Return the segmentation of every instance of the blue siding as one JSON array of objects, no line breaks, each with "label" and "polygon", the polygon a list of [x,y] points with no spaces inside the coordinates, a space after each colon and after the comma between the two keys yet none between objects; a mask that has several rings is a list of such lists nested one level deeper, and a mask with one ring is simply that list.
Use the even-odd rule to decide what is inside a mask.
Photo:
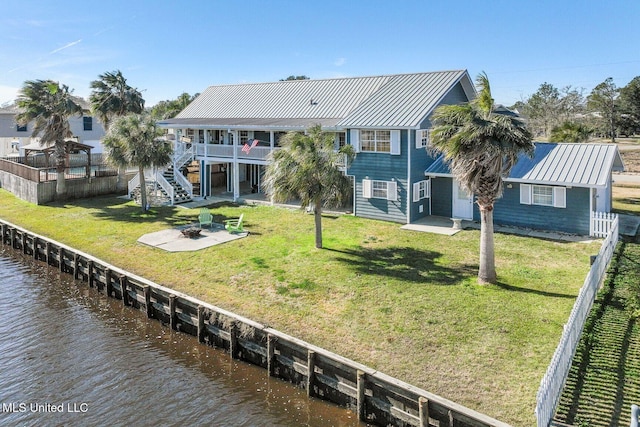
[{"label": "blue siding", "polygon": [[[407,176],[408,134],[406,130],[401,130],[401,146],[400,155],[392,155],[388,153],[377,153],[363,152],[357,153],[356,157],[348,171],[348,175],[353,175],[355,180],[355,207],[354,214],[361,217],[406,223],[406,215],[407,197],[411,197],[411,189],[407,187]],[[362,180],[367,177],[372,180],[389,181],[393,180],[397,181],[398,193],[397,201],[389,201],[385,199],[367,199],[362,197]],[[350,139],[350,132],[347,130],[347,138]]]},{"label": "blue siding", "polygon": [[[409,191],[409,197],[413,198],[413,184],[420,181],[426,180],[424,173],[425,169],[434,162],[436,157],[433,157],[428,153],[426,148],[416,148],[416,133],[418,132],[411,130],[412,135],[410,147],[411,151],[411,170],[410,177],[411,181],[408,187]],[[425,216],[429,215],[429,199],[428,198],[417,201],[418,202],[411,200],[411,216],[410,221],[413,222]],[[421,214],[419,211],[420,206],[423,206],[423,211]]]},{"label": "blue siding", "polygon": [[[539,230],[554,231],[584,235],[588,235],[590,230],[590,188],[575,187],[566,189],[566,208],[557,208],[548,206],[526,205],[520,203],[520,184],[511,182],[512,188],[505,187],[503,195],[494,205],[494,225],[514,226]],[[432,215],[450,217],[452,212],[452,179],[439,177],[432,180],[432,192],[431,211]],[[480,221],[480,215],[478,207],[475,202],[473,217],[475,221]]]},{"label": "blue siding", "polygon": [[[584,235],[588,235],[590,230],[590,188],[575,187],[566,189],[566,208],[557,208],[548,206],[528,205],[520,204],[520,184],[511,182],[512,188],[504,188],[503,197],[496,202],[494,209],[494,224],[516,226],[549,231],[556,231]],[[474,206],[474,219],[479,220],[480,216],[476,203]]]},{"label": "blue siding", "polygon": [[[463,103],[469,101],[462,87],[461,83],[458,83],[447,93],[443,99],[438,105],[453,104],[458,104]],[[421,123],[420,128],[427,128],[431,126],[428,118]]]}]

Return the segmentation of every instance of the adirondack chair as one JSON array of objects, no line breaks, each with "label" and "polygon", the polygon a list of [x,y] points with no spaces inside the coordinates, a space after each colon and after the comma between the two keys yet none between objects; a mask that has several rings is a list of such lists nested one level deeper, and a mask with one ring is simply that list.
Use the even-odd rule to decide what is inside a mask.
[{"label": "adirondack chair", "polygon": [[235,219],[225,220],[225,227],[228,232],[233,233],[239,233],[244,232],[243,225],[243,218],[244,214],[241,214],[239,218]]},{"label": "adirondack chair", "polygon": [[203,208],[200,210],[199,219],[200,227],[201,227],[208,225],[210,229],[213,223],[213,217],[208,208]]}]

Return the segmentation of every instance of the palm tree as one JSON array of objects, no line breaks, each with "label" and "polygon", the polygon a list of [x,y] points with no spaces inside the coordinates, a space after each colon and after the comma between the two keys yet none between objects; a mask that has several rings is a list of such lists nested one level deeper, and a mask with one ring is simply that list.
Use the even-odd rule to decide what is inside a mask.
[{"label": "palm tree", "polygon": [[433,151],[443,154],[449,165],[451,172],[462,188],[475,194],[481,217],[480,264],[478,276],[479,283],[495,283],[497,279],[495,267],[493,224],[493,210],[495,201],[502,195],[503,179],[507,176],[521,153],[533,155],[534,147],[531,134],[518,118],[495,113],[488,77],[483,73],[477,77],[476,81],[479,91],[477,98],[467,103],[458,105],[444,105],[437,108],[432,117],[433,128],[430,133]]},{"label": "palm tree", "polygon": [[89,98],[93,113],[95,114],[107,130],[112,120],[116,117],[132,113],[141,114],[144,110],[144,100],[140,92],[135,88],[128,85],[120,70],[112,72],[107,72],[98,76],[98,80],[94,80],[90,84],[92,91]]},{"label": "palm tree", "polygon": [[[113,119],[122,116],[133,113],[140,114],[144,111],[144,100],[140,92],[127,84],[126,80],[120,70],[112,72],[107,72],[98,76],[98,80],[94,80],[89,84],[92,90],[89,99],[93,113],[97,116],[107,132]],[[117,189],[126,189],[125,172],[124,168],[118,168],[118,176]]]},{"label": "palm tree", "polygon": [[302,207],[313,206],[314,210],[315,230],[315,248],[322,248],[322,208],[340,207],[345,203],[351,192],[351,185],[349,180],[340,170],[338,166],[346,156],[347,164],[351,161],[354,155],[351,146],[345,146],[338,151],[334,150],[334,134],[322,132],[321,127],[317,125],[308,130],[306,134],[295,132],[289,132],[280,139],[281,149],[274,151],[270,154],[270,161],[266,169],[264,184],[267,193],[274,202],[285,202],[292,199],[299,199]]},{"label": "palm tree", "polygon": [[165,165],[171,161],[172,147],[159,137],[163,135],[163,130],[157,127],[155,120],[146,115],[132,114],[120,117],[114,120],[103,141],[109,162],[118,167],[138,167],[140,179],[141,197],[141,203],[143,212],[148,210],[146,186],[144,176],[144,169],[149,167]]},{"label": "palm tree", "polygon": [[32,137],[39,136],[41,145],[55,144],[55,153],[57,177],[56,188],[56,197],[63,197],[66,193],[65,169],[66,165],[66,146],[65,139],[73,136],[68,120],[72,115],[82,115],[82,108],[74,100],[68,87],[51,80],[31,80],[25,82],[18,96],[17,105],[22,111],[17,115],[16,120],[19,124],[24,126],[33,120],[34,124]]},{"label": "palm tree", "polygon": [[549,138],[549,142],[570,142],[575,143],[586,142],[589,140],[592,130],[582,124],[576,122],[566,121],[559,126],[554,127],[551,131]]}]

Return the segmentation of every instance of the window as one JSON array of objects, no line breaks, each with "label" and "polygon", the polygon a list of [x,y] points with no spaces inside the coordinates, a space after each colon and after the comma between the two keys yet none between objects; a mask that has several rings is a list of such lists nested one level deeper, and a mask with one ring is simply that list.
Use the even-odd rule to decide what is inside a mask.
[{"label": "window", "polygon": [[566,187],[560,187],[524,184],[520,184],[520,203],[524,204],[544,206],[549,206],[559,208],[566,208]]},{"label": "window", "polygon": [[239,145],[242,145],[246,144],[249,138],[249,132],[247,131],[239,131]]},{"label": "window", "polygon": [[553,206],[553,188],[545,186],[532,186],[532,204],[536,205]]},{"label": "window", "polygon": [[22,126],[18,124],[16,127],[17,132],[26,132],[27,130],[27,125]]},{"label": "window", "polygon": [[380,198],[387,199],[388,190],[386,181],[373,181],[372,184],[372,197],[375,198]]},{"label": "window", "polygon": [[378,152],[385,152],[389,153],[391,150],[391,131],[385,130],[360,130],[360,147],[361,151]]},{"label": "window", "polygon": [[346,133],[344,132],[337,132],[336,134],[336,138],[338,149],[339,149],[345,146],[346,144]]},{"label": "window", "polygon": [[417,130],[416,133],[416,148],[425,148],[428,146],[429,140],[429,130]]},{"label": "window", "polygon": [[365,179],[362,181],[363,187],[363,198],[375,198],[384,199],[392,201],[397,201],[397,182],[393,181],[379,181],[373,180]]},{"label": "window", "polygon": [[430,198],[430,180],[423,180],[413,184],[413,195],[414,203],[425,198]]},{"label": "window", "polygon": [[83,127],[84,131],[92,131],[92,117],[88,116],[83,116]]}]

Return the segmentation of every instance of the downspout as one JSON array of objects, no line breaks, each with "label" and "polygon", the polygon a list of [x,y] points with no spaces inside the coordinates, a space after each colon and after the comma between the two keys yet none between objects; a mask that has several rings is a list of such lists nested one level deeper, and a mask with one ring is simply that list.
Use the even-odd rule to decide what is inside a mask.
[{"label": "downspout", "polygon": [[412,189],[411,176],[411,154],[412,150],[411,137],[412,132],[411,129],[407,129],[408,136],[407,141],[408,139],[407,172],[407,183],[406,187],[407,201],[407,207],[406,222],[407,224],[411,223],[411,200],[413,193]]}]

